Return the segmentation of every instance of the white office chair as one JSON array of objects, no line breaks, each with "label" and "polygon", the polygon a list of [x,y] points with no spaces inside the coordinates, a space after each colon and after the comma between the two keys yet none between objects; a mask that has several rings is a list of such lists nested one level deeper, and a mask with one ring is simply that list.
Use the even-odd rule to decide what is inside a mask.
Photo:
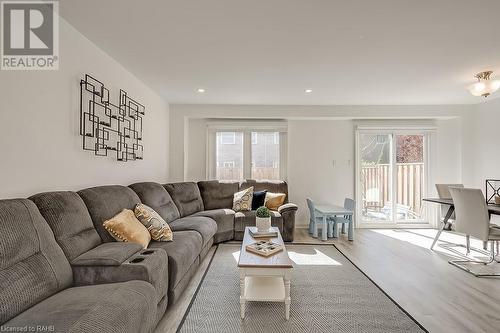
[{"label": "white office chair", "polygon": [[490,223],[490,217],[484,196],[481,190],[477,189],[450,187],[449,190],[454,203],[456,216],[455,227],[456,232],[475,237],[485,242],[491,241],[491,250],[489,253],[489,260],[485,261],[475,260],[470,259],[464,260],[451,260],[449,263],[476,276],[500,276],[500,274],[491,273],[485,274],[475,273],[468,267],[462,264],[477,263],[487,265],[495,262],[495,242],[496,244],[498,253],[498,241],[500,241],[500,229]]}]

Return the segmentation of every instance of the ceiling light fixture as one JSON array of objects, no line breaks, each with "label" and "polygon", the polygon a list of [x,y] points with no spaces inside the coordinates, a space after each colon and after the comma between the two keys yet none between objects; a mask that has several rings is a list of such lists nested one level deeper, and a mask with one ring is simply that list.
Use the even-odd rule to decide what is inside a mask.
[{"label": "ceiling light fixture", "polygon": [[207,91],[203,88],[198,88],[197,91],[199,93],[204,93]]},{"label": "ceiling light fixture", "polygon": [[480,96],[487,97],[496,91],[500,88],[500,80],[492,80],[490,77],[493,72],[491,71],[487,71],[476,74],[475,77],[479,81],[469,86],[468,88],[471,94],[475,96]]},{"label": "ceiling light fixture", "polygon": [[312,89],[307,89],[306,88],[305,93],[312,93]]}]

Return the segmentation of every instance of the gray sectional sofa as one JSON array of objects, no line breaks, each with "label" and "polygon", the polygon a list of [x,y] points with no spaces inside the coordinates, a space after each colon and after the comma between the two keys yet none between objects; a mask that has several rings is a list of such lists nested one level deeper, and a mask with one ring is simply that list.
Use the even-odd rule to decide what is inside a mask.
[{"label": "gray sectional sofa", "polygon": [[[5,328],[46,326],[50,330],[58,332],[151,332],[169,306],[177,301],[213,244],[235,239],[242,240],[245,226],[255,225],[255,212],[235,212],[231,210],[234,193],[251,186],[255,189],[288,194],[287,184],[283,182],[261,182],[247,180],[240,183],[232,182],[206,181],[163,184],[148,182],[132,184],[128,187],[115,185],[90,188],[75,192],[50,192],[37,194],[28,199],[0,200],[0,324]],[[173,242],[152,241],[145,250],[139,244],[116,242],[101,224],[125,209],[133,209],[137,203],[143,203],[153,208],[169,223],[174,235]],[[272,224],[280,229],[285,241],[292,241],[297,207],[287,202],[272,216]]]}]

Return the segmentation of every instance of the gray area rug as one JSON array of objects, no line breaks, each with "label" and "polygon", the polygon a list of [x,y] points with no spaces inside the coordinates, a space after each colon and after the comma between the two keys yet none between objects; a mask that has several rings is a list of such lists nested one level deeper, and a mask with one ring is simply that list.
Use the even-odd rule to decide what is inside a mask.
[{"label": "gray area rug", "polygon": [[253,332],[257,333],[282,332],[290,333],[301,332],[424,332],[421,328],[360,271],[352,264],[334,247],[330,245],[286,245],[294,265],[291,288],[291,300],[290,319],[286,321],[284,315],[284,303],[247,302],[245,319],[241,320],[239,298],[240,291],[237,263],[240,245],[222,244],[217,249],[206,275],[177,332],[211,332]]}]

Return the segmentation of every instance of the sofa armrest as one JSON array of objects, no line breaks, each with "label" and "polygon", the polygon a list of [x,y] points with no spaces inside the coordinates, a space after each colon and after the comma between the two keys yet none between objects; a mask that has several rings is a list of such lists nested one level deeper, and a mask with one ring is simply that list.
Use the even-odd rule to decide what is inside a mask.
[{"label": "sofa armrest", "polygon": [[154,286],[157,292],[159,301],[166,296],[168,288],[168,257],[166,251],[158,248],[152,249],[143,249],[141,245],[132,243],[120,242],[104,243],[74,259],[71,263],[73,272],[74,284],[77,286],[101,284],[124,282],[134,280],[142,280],[148,282]]},{"label": "sofa armrest", "polygon": [[292,203],[288,203],[283,205],[278,208],[278,212],[281,214],[286,211],[291,210],[296,211],[298,210],[298,206]]},{"label": "sofa armrest", "polygon": [[282,205],[278,209],[278,211],[281,215],[283,219],[283,228],[282,237],[285,242],[292,242],[294,238],[295,222],[295,216],[298,209],[297,205],[290,203]]}]

